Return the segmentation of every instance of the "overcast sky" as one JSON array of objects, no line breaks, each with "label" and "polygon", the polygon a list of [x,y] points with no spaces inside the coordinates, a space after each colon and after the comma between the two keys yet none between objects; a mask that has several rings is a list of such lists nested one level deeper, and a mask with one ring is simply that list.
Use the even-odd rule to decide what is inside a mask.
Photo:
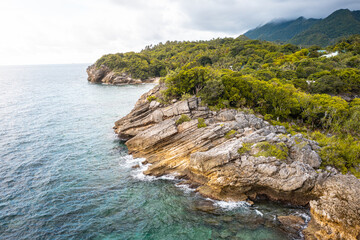
[{"label": "overcast sky", "polygon": [[339,8],[347,8],[354,10],[360,10],[360,0],[146,0],[0,0],[0,65],[25,64],[82,63],[92,63],[104,54],[131,51],[138,51],[148,45],[169,40],[205,40],[220,37],[235,37],[251,29],[274,19],[292,19],[301,16],[319,18],[323,18]]}]

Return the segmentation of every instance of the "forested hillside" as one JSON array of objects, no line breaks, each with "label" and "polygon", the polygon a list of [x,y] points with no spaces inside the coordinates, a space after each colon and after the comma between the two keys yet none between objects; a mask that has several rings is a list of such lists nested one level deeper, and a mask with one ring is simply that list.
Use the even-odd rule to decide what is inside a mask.
[{"label": "forested hillside", "polygon": [[248,31],[244,35],[252,39],[257,39],[271,41],[280,42],[284,42],[288,41],[293,38],[296,34],[300,33],[308,29],[313,25],[319,21],[322,21],[319,19],[307,19],[303,17],[299,17],[299,18],[295,20],[271,22],[257,28]]},{"label": "forested hillside", "polygon": [[336,11],[324,19],[308,19],[301,17],[295,20],[276,22],[271,22],[257,28],[251,30],[245,33],[246,36],[252,39],[266,40],[271,41],[284,42],[306,46],[316,45],[323,46],[327,46],[336,43],[340,38],[349,36],[355,34],[360,34],[360,11],[351,11],[347,9],[341,9]]},{"label": "forested hillside", "polygon": [[360,151],[360,99],[356,98],[360,92],[360,36],[356,35],[346,39],[326,48],[327,53],[339,51],[339,55],[332,57],[320,56],[326,53],[316,46],[301,49],[297,46],[290,44],[280,45],[266,41],[252,40],[242,36],[235,39],[229,38],[206,41],[188,42],[169,42],[147,47],[139,53],[122,53],[105,55],[96,62],[97,68],[104,64],[117,73],[126,72],[138,78],[144,78],[160,76],[167,86],[162,98],[156,100],[165,103],[174,98],[186,98],[192,95],[199,95],[206,104],[214,109],[229,108],[238,108],[259,114],[275,124],[282,124],[293,134],[300,132],[308,137],[316,140],[323,146],[320,151],[324,167],[328,165],[334,166],[344,173],[350,171],[359,177]]},{"label": "forested hillside", "polygon": [[344,9],[336,11],[326,18],[318,22],[312,26],[308,29],[294,36],[289,42],[295,44],[308,45],[317,44],[323,46],[335,43],[338,39],[342,37],[347,36],[354,34],[360,34],[360,22],[359,15],[360,11],[351,11],[347,9]]}]

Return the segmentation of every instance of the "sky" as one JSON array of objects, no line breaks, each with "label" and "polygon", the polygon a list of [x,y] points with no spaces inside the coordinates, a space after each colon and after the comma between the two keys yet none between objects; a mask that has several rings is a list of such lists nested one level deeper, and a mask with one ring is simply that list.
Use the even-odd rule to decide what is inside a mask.
[{"label": "sky", "polygon": [[120,52],[139,51],[148,45],[171,40],[207,40],[220,37],[236,37],[253,28],[275,19],[294,19],[301,16],[308,18],[324,18],[339,8],[347,8],[351,10],[360,10],[360,0],[354,0],[146,0],[30,0],[0,0],[0,65],[45,64],[80,63],[93,63],[104,54]]}]

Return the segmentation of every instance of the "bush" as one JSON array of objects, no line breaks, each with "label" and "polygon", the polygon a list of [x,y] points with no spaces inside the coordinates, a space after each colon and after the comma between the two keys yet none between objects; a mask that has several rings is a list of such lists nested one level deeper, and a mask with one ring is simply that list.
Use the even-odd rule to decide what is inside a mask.
[{"label": "bush", "polygon": [[268,121],[272,119],[273,117],[274,116],[270,114],[266,114],[264,117],[264,120]]},{"label": "bush", "polygon": [[202,128],[207,127],[207,126],[205,122],[204,118],[198,118],[198,122],[197,126],[198,128]]},{"label": "bush", "polygon": [[233,129],[231,130],[230,131],[226,133],[225,137],[226,139],[230,139],[230,138],[234,137],[237,132],[237,131]]},{"label": "bush", "polygon": [[175,123],[177,126],[185,122],[187,122],[191,120],[190,117],[184,114],[183,113],[180,117]]},{"label": "bush", "polygon": [[359,170],[360,162],[360,142],[355,139],[350,135],[340,137],[336,136],[329,137],[317,131],[316,131],[311,134],[312,138],[318,142],[321,147],[319,154],[322,160],[322,168],[329,165],[334,167],[341,171],[344,174],[350,171],[352,173],[356,176],[360,178],[360,168]]},{"label": "bush", "polygon": [[158,98],[153,95],[147,97],[147,101],[150,102],[156,100],[158,100],[156,99]]}]

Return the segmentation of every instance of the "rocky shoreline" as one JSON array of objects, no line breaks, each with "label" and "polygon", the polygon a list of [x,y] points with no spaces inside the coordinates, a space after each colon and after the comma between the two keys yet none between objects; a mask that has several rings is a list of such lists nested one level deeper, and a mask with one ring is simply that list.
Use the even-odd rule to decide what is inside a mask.
[{"label": "rocky shoreline", "polygon": [[[197,186],[197,191],[203,195],[215,199],[229,201],[255,201],[260,196],[265,196],[271,200],[282,201],[298,205],[309,206],[312,218],[308,226],[303,232],[306,239],[360,239],[360,180],[351,175],[341,175],[334,169],[330,168],[325,171],[320,169],[321,160],[316,151],[320,148],[316,142],[306,139],[300,134],[293,136],[287,133],[285,128],[281,126],[274,126],[252,114],[234,110],[210,111],[206,106],[202,106],[199,98],[194,97],[181,101],[174,101],[169,105],[165,105],[155,100],[160,97],[163,86],[158,85],[140,98],[131,112],[126,116],[115,123],[114,129],[121,139],[125,141],[129,151],[133,156],[145,158],[151,165],[144,173],[149,175],[158,176],[172,174],[185,179]],[[102,74],[93,72],[92,76],[99,76]]]},{"label": "rocky shoreline", "polygon": [[154,83],[158,82],[160,78],[156,77],[157,78],[151,78],[143,80],[144,79],[140,79],[132,78],[131,74],[123,73],[117,73],[111,70],[111,69],[104,65],[101,65],[99,68],[94,64],[87,68],[88,80],[89,82],[94,83],[100,83],[114,85],[120,85],[137,84],[150,83]]}]

